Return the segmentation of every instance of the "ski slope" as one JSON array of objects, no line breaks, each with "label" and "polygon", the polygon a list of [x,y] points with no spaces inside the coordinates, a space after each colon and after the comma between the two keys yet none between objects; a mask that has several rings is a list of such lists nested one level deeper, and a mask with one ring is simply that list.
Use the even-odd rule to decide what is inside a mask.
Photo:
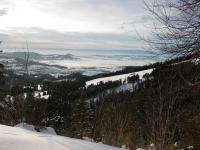
[{"label": "ski slope", "polygon": [[105,83],[109,81],[116,81],[122,79],[120,80],[124,81],[129,77],[135,75],[137,75],[138,74],[140,79],[142,79],[143,75],[147,73],[151,73],[153,70],[154,69],[149,69],[147,70],[136,72],[126,74],[118,75],[107,77],[99,78],[92,80],[86,82],[86,87],[90,85],[96,85],[100,83],[101,82]]},{"label": "ski slope", "polygon": [[74,139],[60,136],[56,135],[41,133],[36,132],[19,127],[11,127],[3,125],[0,125],[0,150],[122,150],[122,148],[117,148],[109,146],[102,144],[95,143],[82,140]]}]

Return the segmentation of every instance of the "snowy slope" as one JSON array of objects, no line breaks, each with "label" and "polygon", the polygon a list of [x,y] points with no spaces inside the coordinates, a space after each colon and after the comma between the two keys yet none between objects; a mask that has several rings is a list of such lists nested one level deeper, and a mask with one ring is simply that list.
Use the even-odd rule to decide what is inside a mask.
[{"label": "snowy slope", "polygon": [[38,131],[36,131],[35,126],[27,124],[28,123],[22,123],[18,124],[14,127],[16,127],[28,130],[36,132],[45,133],[46,134],[57,135],[54,129],[50,127],[46,127],[38,129]]},{"label": "snowy slope", "polygon": [[109,81],[116,81],[122,79],[120,80],[125,81],[128,77],[138,74],[141,80],[143,76],[143,75],[147,73],[151,73],[153,70],[154,69],[150,69],[142,71],[131,73],[125,74],[113,76],[101,78],[99,78],[92,80],[86,82],[86,86],[93,85],[91,84],[95,85],[99,84],[97,83],[103,82],[105,83]]},{"label": "snowy slope", "polygon": [[12,127],[1,125],[0,126],[0,150],[122,150],[122,149],[109,146],[101,144],[94,143],[86,141],[69,138],[64,137],[55,135],[44,134],[35,132],[21,128],[17,127]]}]

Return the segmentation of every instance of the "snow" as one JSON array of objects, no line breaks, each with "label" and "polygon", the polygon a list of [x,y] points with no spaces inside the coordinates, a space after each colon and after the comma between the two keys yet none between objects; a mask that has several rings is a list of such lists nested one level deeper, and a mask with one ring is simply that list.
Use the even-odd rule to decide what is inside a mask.
[{"label": "snow", "polygon": [[[35,91],[34,94],[35,99],[36,98],[47,99],[45,100],[49,99],[50,95],[47,94],[47,91],[42,92],[38,91]],[[46,95],[43,94],[46,93]]]},{"label": "snow", "polygon": [[[47,92],[48,91],[34,91],[33,95],[35,98],[48,100],[50,96],[50,95],[47,94]],[[24,93],[24,97],[26,100],[27,97],[27,93]],[[46,94],[44,94],[45,92]]]},{"label": "snow", "polygon": [[7,102],[11,102],[13,105],[14,101],[14,97],[10,95],[6,95],[5,100]]},{"label": "snow", "polygon": [[193,149],[195,147],[191,146],[186,147],[189,149]]},{"label": "snow", "polygon": [[21,128],[24,129],[31,131],[38,132],[46,134],[56,135],[56,133],[54,129],[50,127],[44,127],[42,128],[38,131],[37,131],[35,126],[27,124],[28,123],[19,123],[21,124],[17,124],[15,127]]},{"label": "snow", "polygon": [[105,94],[109,94],[113,92],[119,93],[122,92],[127,92],[125,91],[133,92],[137,85],[137,83],[126,83],[128,84],[123,84],[115,88],[109,89],[101,93]]},{"label": "snow", "polygon": [[200,58],[195,58],[197,59],[193,59],[191,62],[196,65],[200,64]]},{"label": "snow", "polygon": [[99,78],[92,80],[86,82],[86,87],[93,84],[94,85],[96,85],[100,83],[101,82],[105,83],[109,81],[116,81],[121,79],[123,83],[124,80],[125,82],[127,78],[131,76],[136,75],[138,74],[140,79],[142,79],[143,75],[147,73],[151,73],[153,70],[154,69],[149,69],[147,70],[136,72],[125,74],[113,76],[107,77]]},{"label": "snow", "polygon": [[54,129],[50,127],[48,127],[40,129],[40,132],[46,134],[56,135],[56,133]]},{"label": "snow", "polygon": [[29,130],[22,128],[21,126],[17,127],[11,127],[3,125],[0,125],[0,150],[122,150],[122,148],[118,148],[102,144],[75,139],[60,136],[41,133],[35,132],[36,131],[31,131],[33,129],[32,126],[29,126]]},{"label": "snow", "polygon": [[176,65],[190,62],[194,64],[195,65],[199,65],[200,63],[200,58],[194,58],[192,59],[191,59],[179,62],[171,64],[174,65]]},{"label": "snow", "polygon": [[117,93],[122,92],[128,91],[133,92],[137,85],[137,83],[132,84],[134,83],[126,83],[128,84],[123,84],[118,87],[114,89]]},{"label": "snow", "polygon": [[32,125],[30,125],[26,123],[19,123],[21,124],[17,124],[15,127],[21,128],[24,129],[31,131],[37,131],[33,128],[36,128]]},{"label": "snow", "polygon": [[27,93],[24,93],[24,97],[26,100],[27,97]]},{"label": "snow", "polygon": [[38,85],[38,91],[41,91],[42,90],[42,86],[39,84]]}]

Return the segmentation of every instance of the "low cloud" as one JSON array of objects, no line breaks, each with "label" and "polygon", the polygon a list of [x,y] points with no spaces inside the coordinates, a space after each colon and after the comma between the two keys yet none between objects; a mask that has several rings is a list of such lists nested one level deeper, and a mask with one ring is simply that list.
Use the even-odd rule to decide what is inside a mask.
[{"label": "low cloud", "polygon": [[141,44],[138,40],[137,42],[137,37],[132,36],[124,34],[100,33],[92,33],[70,32],[60,32],[53,30],[49,30],[38,28],[15,28],[6,32],[8,33],[6,34],[0,34],[0,38],[3,42],[2,47],[5,48],[25,48],[26,46],[25,47],[26,39],[30,44],[30,48],[60,48],[81,49],[118,49],[122,50],[133,49],[139,49],[139,45]]},{"label": "low cloud", "polygon": [[7,10],[5,9],[0,9],[0,16],[3,16],[7,14]]}]

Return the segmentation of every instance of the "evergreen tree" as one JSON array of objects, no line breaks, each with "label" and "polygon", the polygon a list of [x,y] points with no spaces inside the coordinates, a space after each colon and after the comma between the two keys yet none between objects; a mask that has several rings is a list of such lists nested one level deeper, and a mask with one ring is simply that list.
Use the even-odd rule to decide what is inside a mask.
[{"label": "evergreen tree", "polygon": [[34,116],[35,106],[35,102],[32,92],[27,92],[27,97],[26,98],[24,107],[25,111],[25,120],[23,120],[30,124],[34,124]]},{"label": "evergreen tree", "polygon": [[72,136],[78,138],[82,138],[83,136],[87,136],[87,135],[90,131],[90,126],[91,126],[90,122],[90,118],[91,108],[90,110],[89,105],[87,101],[86,100],[86,94],[83,92],[82,91],[80,98],[75,105],[72,112],[72,120],[71,124],[72,128]]}]

